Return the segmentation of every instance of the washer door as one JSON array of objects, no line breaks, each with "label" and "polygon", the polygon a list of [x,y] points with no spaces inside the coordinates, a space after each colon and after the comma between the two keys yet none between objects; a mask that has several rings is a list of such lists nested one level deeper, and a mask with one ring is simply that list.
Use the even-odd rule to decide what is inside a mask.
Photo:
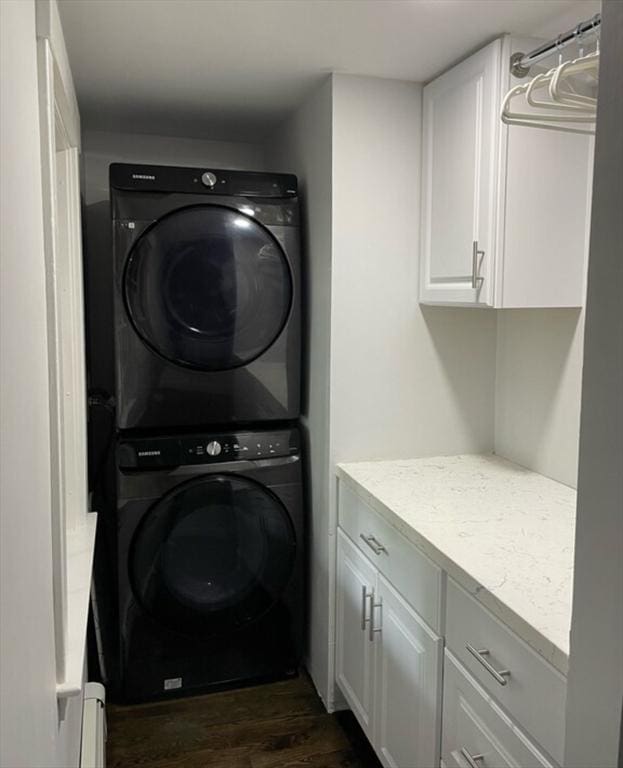
[{"label": "washer door", "polygon": [[292,301],[292,278],[286,257],[275,238],[253,218],[223,206],[201,205],[177,210],[156,222],[138,238],[127,260],[124,278],[124,292],[126,307],[134,327],[145,343],[165,358],[177,364],[205,371],[227,370],[248,364],[271,346],[284,327]]},{"label": "washer door", "polygon": [[294,529],[285,508],[271,492],[254,481],[235,475],[210,475],[182,484],[154,505],[137,528],[130,552],[129,570],[134,594],[141,605],[154,619],[181,633],[202,637],[231,633],[255,621],[278,602],[290,579],[293,570],[296,545]]}]

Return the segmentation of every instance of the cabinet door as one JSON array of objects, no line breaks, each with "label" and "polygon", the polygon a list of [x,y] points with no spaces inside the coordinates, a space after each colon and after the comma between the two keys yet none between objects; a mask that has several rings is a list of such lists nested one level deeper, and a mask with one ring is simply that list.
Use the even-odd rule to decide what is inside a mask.
[{"label": "cabinet door", "polygon": [[373,656],[374,648],[369,629],[371,603],[376,585],[376,570],[359,551],[345,534],[338,527],[337,556],[336,644],[336,679],[343,693],[366,735],[372,741],[374,670]]},{"label": "cabinet door", "polygon": [[375,721],[375,748],[384,765],[393,768],[428,768],[439,765],[440,723],[440,693],[443,640],[433,633],[383,576],[379,575],[378,606],[374,612],[374,628],[382,630],[376,635],[376,690],[374,699]]},{"label": "cabinet door", "polygon": [[[497,172],[500,122],[498,108],[501,65],[501,41],[497,40],[424,87],[422,237],[420,281],[420,301],[427,303],[477,305],[491,306],[493,302],[493,250],[495,239],[496,176]],[[479,253],[474,258],[475,242]]]}]

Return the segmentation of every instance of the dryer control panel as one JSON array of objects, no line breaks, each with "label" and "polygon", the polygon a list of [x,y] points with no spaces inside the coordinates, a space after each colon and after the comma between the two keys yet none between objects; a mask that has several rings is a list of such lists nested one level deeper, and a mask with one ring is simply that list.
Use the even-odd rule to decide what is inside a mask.
[{"label": "dryer control panel", "polygon": [[117,451],[117,462],[120,469],[131,470],[172,467],[184,465],[209,464],[236,461],[244,461],[284,457],[299,453],[300,441],[298,430],[294,429],[285,430],[220,432],[191,435],[181,435],[147,438],[128,438],[119,443]]},{"label": "dryer control panel", "polygon": [[198,168],[112,163],[109,168],[110,184],[111,188],[119,190],[145,191],[150,192],[210,194],[263,198],[292,198],[298,195],[298,181],[296,175],[259,172],[237,171],[209,168]]}]

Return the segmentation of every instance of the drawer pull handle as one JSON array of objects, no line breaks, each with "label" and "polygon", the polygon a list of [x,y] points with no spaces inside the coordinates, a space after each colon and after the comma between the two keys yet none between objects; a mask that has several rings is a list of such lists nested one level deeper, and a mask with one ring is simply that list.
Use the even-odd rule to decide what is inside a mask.
[{"label": "drawer pull handle", "polygon": [[474,239],[472,250],[472,288],[477,291],[484,281],[483,277],[479,276],[479,267],[482,259],[485,255],[485,251],[478,248],[478,241]]},{"label": "drawer pull handle", "polygon": [[373,599],[373,592],[368,592],[366,586],[362,584],[362,594],[361,617],[361,630],[365,632],[366,625],[371,619],[371,613],[370,617],[366,618],[366,602],[369,598]]},{"label": "drawer pull handle", "polygon": [[[377,603],[375,600],[374,590],[372,590],[370,597],[370,610],[369,633],[369,641],[372,642],[374,641],[374,634],[382,632],[382,599]],[[374,611],[378,608],[381,612],[381,624],[377,627],[374,626]]]},{"label": "drawer pull handle", "polygon": [[511,674],[510,670],[496,670],[486,657],[491,653],[488,649],[477,649],[468,643],[467,642],[466,648],[493,677],[500,685],[505,686],[508,682],[506,678],[510,676]]},{"label": "drawer pull handle", "polygon": [[373,551],[376,555],[380,555],[383,552],[387,553],[386,547],[382,544],[371,534],[366,535],[361,532],[360,537]]},{"label": "drawer pull handle", "polygon": [[470,767],[471,768],[481,768],[483,767],[478,765],[478,761],[484,761],[484,754],[471,755],[469,751],[465,748],[461,748],[461,753],[464,758]]}]

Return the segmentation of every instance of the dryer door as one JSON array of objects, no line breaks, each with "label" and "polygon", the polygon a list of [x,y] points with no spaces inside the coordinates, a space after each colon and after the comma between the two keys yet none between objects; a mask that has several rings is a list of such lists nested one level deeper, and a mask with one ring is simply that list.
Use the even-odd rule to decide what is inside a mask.
[{"label": "dryer door", "polygon": [[130,551],[129,569],[134,594],[141,605],[154,619],[184,634],[203,637],[230,633],[255,621],[279,601],[292,575],[296,545],[294,530],[286,509],[270,491],[254,481],[236,475],[209,475],[180,485],[154,505],[137,528]]},{"label": "dryer door", "polygon": [[164,217],[148,228],[136,241],[127,260],[124,276],[124,295],[126,308],[136,331],[147,345],[164,357],[177,364],[205,371],[227,370],[247,364],[262,354],[280,334],[287,319],[292,301],[293,283],[288,261],[279,244],[269,231],[254,219],[235,210],[217,205],[199,205],[178,210]]}]

